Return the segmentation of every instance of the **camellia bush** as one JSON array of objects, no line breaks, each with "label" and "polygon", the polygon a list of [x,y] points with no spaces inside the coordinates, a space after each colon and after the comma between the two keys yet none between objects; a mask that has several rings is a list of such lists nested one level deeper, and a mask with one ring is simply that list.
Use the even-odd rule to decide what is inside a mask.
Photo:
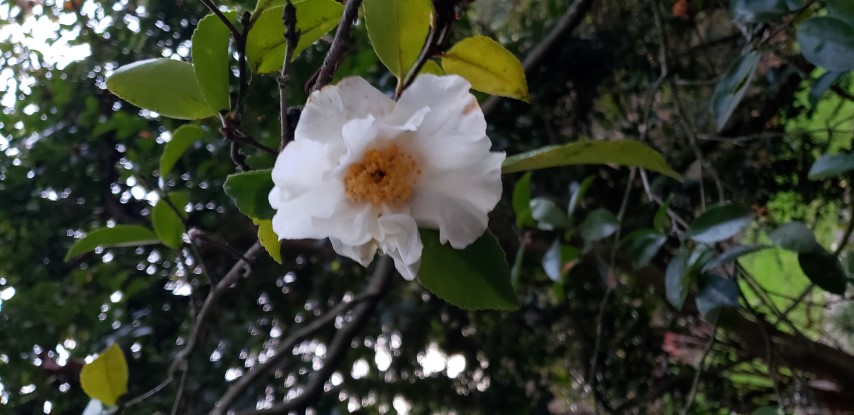
[{"label": "camellia bush", "polygon": [[[851,198],[854,44],[854,9],[845,1],[616,2],[612,5],[590,0],[525,2],[430,0],[266,0],[223,3],[117,2],[109,7],[72,0],[45,12],[65,26],[79,25],[77,41],[91,45],[91,56],[67,68],[23,66],[40,84],[15,83],[15,111],[4,111],[1,178],[0,234],[9,239],[0,258],[0,402],[16,413],[207,413],[218,414],[317,413],[823,413],[851,410],[854,369],[849,240],[854,229]],[[12,46],[3,58],[5,66],[28,65],[14,56],[32,53]],[[34,5],[17,5],[21,22],[34,10]],[[515,17],[500,14],[517,6]]]}]

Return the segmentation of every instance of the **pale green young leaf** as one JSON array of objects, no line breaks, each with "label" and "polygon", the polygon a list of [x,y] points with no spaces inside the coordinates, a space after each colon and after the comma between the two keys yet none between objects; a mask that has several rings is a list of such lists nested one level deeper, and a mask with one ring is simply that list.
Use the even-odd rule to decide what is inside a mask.
[{"label": "pale green young leaf", "polygon": [[93,231],[81,239],[75,242],[66,254],[64,260],[68,261],[73,258],[88,252],[94,251],[99,246],[104,248],[115,247],[129,247],[150,245],[160,243],[160,241],[155,233],[144,227],[136,225],[118,225],[111,228],[102,228]]},{"label": "pale green young leaf", "polygon": [[124,353],[117,344],[113,344],[94,360],[83,367],[80,373],[80,383],[84,392],[91,398],[112,406],[116,404],[119,398],[127,392],[128,382],[128,367]]},{"label": "pale green young leaf", "polygon": [[[209,14],[199,22],[192,36],[192,57],[194,69],[202,94],[213,111],[226,111],[230,109],[229,83],[229,48],[230,32],[224,23],[215,14]],[[226,12],[225,16],[233,22],[236,12]]]},{"label": "pale green young leaf", "polygon": [[365,0],[363,4],[366,28],[373,48],[382,63],[399,79],[403,79],[412,67],[424,46],[430,27],[433,10],[432,2],[428,0]]},{"label": "pale green young leaf", "polygon": [[[282,17],[284,6],[281,5],[264,10],[252,28],[247,38],[246,53],[249,64],[259,73],[268,73],[277,71],[281,68],[284,59],[286,46],[284,37],[285,29]],[[306,0],[293,2],[296,12],[296,28],[300,35],[297,46],[291,58],[294,59],[306,48],[318,40],[325,34],[337,26],[341,18],[344,6],[333,0]]]},{"label": "pale green young leaf", "polygon": [[188,63],[170,59],[158,58],[135,62],[121,67],[107,78],[106,86],[112,93],[138,107],[156,112],[163,116],[178,119],[202,119],[215,115],[216,111],[212,110],[201,91],[192,65]]},{"label": "pale green young leaf", "polygon": [[680,175],[671,168],[660,153],[636,141],[627,140],[611,141],[598,140],[577,142],[568,144],[544,147],[507,158],[504,162],[502,168],[503,173],[510,173],[528,171],[546,168],[571,165],[586,165],[609,164],[631,167],[637,167],[660,173],[676,179],[681,179]]},{"label": "pale green young leaf", "polygon": [[530,100],[524,69],[520,61],[515,56],[494,40],[484,36],[474,36],[461,40],[450,48],[441,58],[442,69],[448,74],[455,74],[461,76],[470,82],[473,89],[493,95],[513,98],[527,102]]},{"label": "pale green young leaf", "polygon": [[253,219],[253,223],[258,226],[258,233],[257,233],[259,241],[271,258],[275,260],[277,263],[282,264],[283,260],[281,254],[281,245],[280,240],[273,230],[271,220],[267,220]]},{"label": "pale green young leaf", "polygon": [[164,147],[163,155],[161,155],[159,173],[161,178],[166,178],[182,155],[192,144],[203,136],[204,132],[199,126],[191,124],[185,124],[174,131],[170,140]]},{"label": "pale green young leaf", "polygon": [[432,60],[428,60],[423,66],[419,72],[419,74],[431,74],[439,76],[445,75],[445,73],[442,69],[436,62]]}]

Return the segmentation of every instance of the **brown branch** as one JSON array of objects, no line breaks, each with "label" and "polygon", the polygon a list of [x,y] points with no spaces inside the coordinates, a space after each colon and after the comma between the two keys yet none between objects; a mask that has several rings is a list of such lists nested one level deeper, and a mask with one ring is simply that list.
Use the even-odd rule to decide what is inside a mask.
[{"label": "brown branch", "polygon": [[357,16],[362,0],[348,0],[340,22],[332,43],[328,52],[313,84],[312,91],[318,90],[330,82],[348,47],[350,32]]},{"label": "brown branch", "polygon": [[283,150],[288,141],[290,141],[290,130],[288,114],[287,83],[289,79],[288,73],[293,55],[298,43],[301,34],[296,29],[296,10],[291,1],[287,0],[283,9],[283,13],[282,17],[285,29],[284,35],[286,46],[286,52],[283,60],[283,64],[278,79],[280,102],[280,138],[279,153]]},{"label": "brown branch", "polygon": [[[322,368],[313,374],[301,395],[286,402],[281,403],[265,409],[241,412],[237,415],[249,415],[278,414],[303,411],[317,401],[324,392],[323,386],[338,367],[349,349],[352,340],[360,331],[377,307],[388,287],[393,274],[389,257],[383,256],[379,260],[365,293],[369,297],[357,305],[354,309],[351,322],[339,330],[332,340],[328,348],[328,353]],[[221,412],[225,408],[216,408]]]},{"label": "brown branch", "polygon": [[[575,0],[551,30],[526,56],[523,62],[523,67],[527,75],[531,73],[543,59],[559,41],[574,31],[579,25],[594,1],[592,0]],[[498,96],[492,96],[484,102],[482,106],[483,112],[487,115],[492,112],[496,108],[503,98]]]}]

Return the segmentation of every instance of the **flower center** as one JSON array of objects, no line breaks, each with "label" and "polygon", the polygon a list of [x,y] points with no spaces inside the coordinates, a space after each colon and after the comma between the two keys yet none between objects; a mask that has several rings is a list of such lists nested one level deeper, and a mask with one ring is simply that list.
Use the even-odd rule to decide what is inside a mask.
[{"label": "flower center", "polygon": [[373,149],[366,152],[361,162],[355,163],[348,167],[344,180],[345,189],[348,199],[353,202],[369,202],[377,208],[385,203],[401,203],[406,201],[410,198],[414,184],[421,171],[418,165],[411,156],[401,151],[398,146],[394,144],[383,149]]}]

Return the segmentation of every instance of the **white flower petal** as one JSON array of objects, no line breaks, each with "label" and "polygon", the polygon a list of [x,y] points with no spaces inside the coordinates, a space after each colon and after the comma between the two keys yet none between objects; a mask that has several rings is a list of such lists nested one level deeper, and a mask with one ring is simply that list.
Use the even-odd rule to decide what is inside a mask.
[{"label": "white flower petal", "polygon": [[370,264],[375,256],[378,247],[376,241],[372,240],[367,243],[360,245],[348,245],[344,243],[339,239],[335,238],[330,238],[332,246],[336,253],[351,259],[366,267]]},{"label": "white flower petal", "polygon": [[327,86],[311,95],[303,110],[295,132],[295,140],[313,140],[328,143],[341,144],[341,135],[344,125],[354,119],[364,118],[371,114],[377,117],[389,113],[395,105],[394,101],[375,88],[362,78],[356,77],[350,77],[342,80],[336,84]]},{"label": "white flower petal", "polygon": [[280,189],[283,195],[276,196],[271,192],[269,200],[272,207],[277,210],[280,197],[292,197],[326,184],[323,178],[323,173],[334,166],[328,155],[328,146],[315,141],[291,141],[278,156],[272,172],[272,176],[275,187]]},{"label": "white flower petal", "polygon": [[339,186],[332,184],[319,187],[293,195],[285,196],[287,192],[275,187],[270,194],[270,201],[276,212],[272,220],[272,227],[279,239],[322,239],[328,237],[323,231],[314,225],[313,221],[319,217],[329,217],[334,214],[336,206],[346,201],[343,191],[335,191]]},{"label": "white flower petal", "polygon": [[407,212],[385,213],[378,219],[380,234],[377,239],[383,252],[394,260],[395,267],[406,280],[413,280],[417,275],[423,247],[415,220]]},{"label": "white flower petal", "polygon": [[504,154],[491,152],[481,156],[479,160],[471,162],[466,168],[446,171],[436,171],[424,170],[409,203],[411,214],[420,226],[439,230],[441,243],[449,242],[455,249],[462,249],[471,244],[487,230],[488,214],[501,198],[502,188],[500,176],[501,165],[504,159]]},{"label": "white flower petal", "polygon": [[[354,204],[346,200],[341,200],[334,208],[331,215],[315,216],[312,221],[312,225],[319,233],[331,238],[339,239],[344,244],[354,246],[365,244],[371,240],[378,231],[377,214],[374,208],[368,204]],[[343,198],[347,198],[343,194],[343,188],[339,188]]]}]

